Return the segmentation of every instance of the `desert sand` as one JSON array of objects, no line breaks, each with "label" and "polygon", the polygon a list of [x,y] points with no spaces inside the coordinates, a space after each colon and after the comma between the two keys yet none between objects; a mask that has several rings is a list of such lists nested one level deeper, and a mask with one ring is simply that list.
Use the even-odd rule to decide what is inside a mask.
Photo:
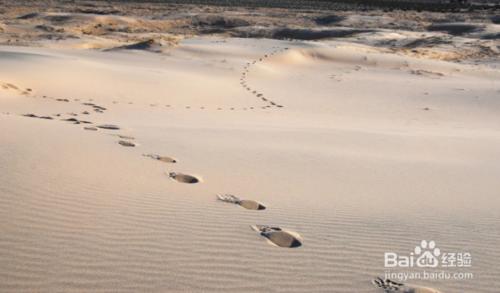
[{"label": "desert sand", "polygon": [[[104,15],[55,4],[41,13],[25,3],[4,1],[0,32],[0,292],[384,292],[372,285],[372,278],[384,275],[384,251],[410,252],[422,239],[434,240],[442,250],[472,252],[471,280],[414,280],[410,282],[437,292],[498,292],[500,252],[500,69],[498,65],[498,39],[483,37],[498,33],[500,27],[479,12],[476,27],[459,36],[440,31],[384,27],[405,13],[393,13],[375,24],[374,15],[341,13],[346,23],[334,31],[364,30],[353,35],[308,40],[278,37],[276,28],[250,32],[264,34],[252,38],[231,27],[222,31],[202,32],[175,14],[201,13],[220,8],[174,7],[163,20],[123,5],[111,6]],[[256,11],[260,21],[272,22],[278,10]],[[303,31],[302,18],[290,18]],[[258,230],[259,224],[284,230]],[[218,200],[217,195],[233,195],[225,201]],[[444,17],[437,13],[423,15],[430,18]],[[419,18],[407,12],[406,20]],[[240,10],[226,12],[241,16]]]}]

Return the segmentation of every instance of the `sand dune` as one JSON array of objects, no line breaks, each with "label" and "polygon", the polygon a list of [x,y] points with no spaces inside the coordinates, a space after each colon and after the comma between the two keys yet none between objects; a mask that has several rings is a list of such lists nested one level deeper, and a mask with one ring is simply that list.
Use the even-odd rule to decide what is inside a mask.
[{"label": "sand dune", "polygon": [[[280,26],[280,20],[257,9],[248,15],[236,10],[223,17],[209,17],[220,8],[170,7],[150,13],[158,18],[104,15],[124,8],[109,5],[102,14],[93,6],[74,6],[75,12],[34,12],[30,9],[8,9],[0,40],[0,150],[0,292],[383,292],[496,292],[500,284],[497,265],[500,258],[498,176],[500,169],[500,72],[495,62],[449,62],[465,56],[488,60],[495,51],[478,54],[480,35],[495,32],[492,24],[485,25],[483,32],[451,25],[465,34],[451,37],[449,23],[432,32],[391,31],[374,25],[389,25],[396,12],[379,19],[364,12],[358,15],[316,13],[294,22],[317,23],[336,31],[336,24],[367,32],[344,38],[314,41],[238,38],[227,37],[241,29],[253,29],[255,18]],[[394,281],[373,278],[384,275],[383,256],[386,251],[409,252],[423,239],[434,239],[442,250],[472,252],[474,278],[466,281],[442,280]],[[222,34],[191,36],[187,32],[223,28]],[[168,42],[166,27],[183,32]],[[185,27],[190,11],[200,16]],[[415,15],[408,13],[405,25],[411,28]],[[418,25],[427,28],[432,22],[424,21]],[[65,37],[57,41],[43,35]],[[395,48],[380,43],[396,42]]]},{"label": "sand dune", "polygon": [[[2,47],[0,55],[2,83],[13,85],[0,89],[1,116],[2,152],[2,196],[3,224],[2,255],[7,264],[2,267],[2,288],[9,291],[41,289],[141,291],[145,290],[202,291],[262,291],[278,286],[289,292],[314,291],[372,292],[371,277],[381,274],[381,256],[386,249],[406,250],[416,237],[432,237],[451,249],[473,249],[482,265],[473,268],[479,277],[468,283],[431,282],[426,285],[449,293],[464,290],[491,292],[480,284],[495,282],[495,216],[494,209],[498,150],[498,72],[493,69],[397,56],[372,48],[346,43],[299,43],[230,39],[221,44],[209,39],[196,39],[182,43],[166,61],[151,53],[90,52]],[[273,246],[263,245],[259,237],[244,227],[267,222],[299,233],[306,240],[291,254]],[[214,203],[211,195],[226,190],[257,197],[270,207],[256,214]],[[164,151],[180,159],[175,168],[142,159],[142,154]],[[140,148],[120,148],[109,135],[124,130],[141,143]],[[91,121],[100,131],[85,131],[80,127],[59,120],[70,119]],[[59,119],[46,120],[21,117],[27,113]],[[240,85],[241,72],[246,72],[244,79],[255,94]],[[280,235],[263,237],[280,246]],[[219,60],[225,49],[233,51],[222,64]],[[472,232],[467,228],[475,222],[485,226]],[[63,84],[55,82],[62,76],[68,81]],[[191,86],[181,84],[188,75]],[[92,110],[95,106],[103,108],[103,114]],[[116,88],[117,75],[124,83]],[[283,108],[272,106],[269,101],[279,103]],[[162,161],[163,156],[155,155],[151,158]],[[297,281],[306,273],[307,280]]]}]

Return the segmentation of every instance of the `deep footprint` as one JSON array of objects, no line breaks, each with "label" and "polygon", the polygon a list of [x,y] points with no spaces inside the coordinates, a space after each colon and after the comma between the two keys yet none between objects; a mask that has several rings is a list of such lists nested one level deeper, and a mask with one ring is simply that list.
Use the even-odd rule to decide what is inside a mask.
[{"label": "deep footprint", "polygon": [[255,225],[250,227],[261,234],[260,235],[266,238],[269,242],[271,244],[278,246],[278,247],[295,248],[302,246],[302,241],[300,235],[294,232],[285,230],[279,227],[275,227],[264,225]]},{"label": "deep footprint", "polygon": [[148,157],[152,159],[167,163],[177,163],[177,159],[172,158],[167,156],[162,156],[155,154],[143,154],[143,156]]},{"label": "deep footprint", "polygon": [[406,284],[395,282],[389,279],[384,279],[377,277],[376,279],[372,280],[372,284],[379,288],[383,290],[383,292],[390,293],[394,293],[398,292],[403,293],[443,293],[437,289],[431,288],[418,286],[414,285]]},{"label": "deep footprint", "polygon": [[135,147],[136,145],[137,144],[128,141],[122,140],[121,139],[118,143],[123,146],[126,147]]},{"label": "deep footprint", "polygon": [[29,113],[31,114],[24,114],[21,116],[32,118],[37,118],[41,119],[52,120],[53,118],[49,116],[40,116],[33,114]]},{"label": "deep footprint", "polygon": [[265,210],[266,208],[263,204],[253,200],[242,200],[235,196],[230,194],[221,194],[216,196],[219,200],[224,202],[236,204],[250,210]]},{"label": "deep footprint", "polygon": [[111,130],[118,130],[121,128],[118,126],[109,124],[106,124],[97,126],[99,128]]},{"label": "deep footprint", "polygon": [[170,171],[169,176],[170,178],[179,182],[184,183],[191,184],[195,184],[200,182],[200,179],[191,175],[181,173],[171,172]]},{"label": "deep footprint", "polygon": [[79,124],[79,120],[75,118],[69,118],[65,119],[61,119],[61,121],[72,122],[76,124]]}]

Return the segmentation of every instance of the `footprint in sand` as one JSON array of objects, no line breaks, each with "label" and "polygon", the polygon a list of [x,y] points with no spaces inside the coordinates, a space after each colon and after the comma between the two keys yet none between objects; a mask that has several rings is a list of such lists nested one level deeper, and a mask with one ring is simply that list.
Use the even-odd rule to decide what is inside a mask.
[{"label": "footprint in sand", "polygon": [[32,118],[37,118],[41,119],[52,120],[53,118],[49,116],[39,116],[31,113],[29,114],[24,114],[21,116]]},{"label": "footprint in sand", "polygon": [[171,172],[170,171],[169,176],[170,178],[179,182],[184,183],[191,184],[195,184],[200,182],[200,179],[191,175],[181,173]]},{"label": "footprint in sand", "polygon": [[79,120],[75,118],[68,118],[66,119],[61,119],[61,121],[73,122],[71,123],[75,124],[92,124],[92,122],[83,120]]},{"label": "footprint in sand", "polygon": [[229,194],[221,194],[217,195],[218,200],[225,202],[239,205],[247,209],[252,210],[265,210],[266,208],[262,203],[252,200],[243,200],[233,195]]},{"label": "footprint in sand", "polygon": [[82,129],[92,131],[96,131],[99,129],[95,127],[85,127]]},{"label": "footprint in sand", "polygon": [[93,108],[95,112],[99,113],[103,113],[103,112],[108,109],[107,108],[100,106],[97,105],[93,103],[84,102],[86,103],[82,103],[82,105],[89,106]]},{"label": "footprint in sand", "polygon": [[294,248],[302,246],[302,240],[299,234],[291,231],[285,230],[279,227],[276,227],[264,225],[254,225],[250,227],[255,231],[260,232],[260,235],[266,238],[270,244],[280,247]]},{"label": "footprint in sand", "polygon": [[177,163],[177,159],[172,158],[167,156],[162,156],[155,154],[143,154],[143,156],[148,157],[152,159],[167,163]]},{"label": "footprint in sand", "polygon": [[105,124],[101,125],[98,125],[97,127],[102,129],[115,130],[119,130],[120,128],[120,127],[115,125],[109,124]]},{"label": "footprint in sand", "polygon": [[118,144],[119,144],[125,147],[135,147],[136,145],[135,143],[128,141],[124,140],[120,140],[119,142],[118,140]]},{"label": "footprint in sand", "polygon": [[115,135],[122,139],[130,140],[134,140],[135,138],[131,136],[121,135]]},{"label": "footprint in sand", "polygon": [[431,78],[437,79],[444,76],[444,74],[440,72],[436,72],[427,70],[419,69],[414,69],[409,71],[411,72],[409,73],[416,75],[423,76]]},{"label": "footprint in sand", "polygon": [[28,88],[24,90],[10,83],[4,83],[0,82],[2,89],[7,90],[14,90],[18,92],[18,93],[22,95],[26,95],[26,96],[32,93],[32,89]]},{"label": "footprint in sand", "polygon": [[76,124],[80,124],[79,123],[78,119],[74,118],[68,118],[66,119],[61,119],[61,121],[72,122]]},{"label": "footprint in sand", "polygon": [[372,281],[372,285],[373,284],[378,288],[382,289],[386,293],[394,293],[398,292],[403,293],[443,293],[436,289],[407,284],[400,283],[387,279],[383,279],[378,277]]}]

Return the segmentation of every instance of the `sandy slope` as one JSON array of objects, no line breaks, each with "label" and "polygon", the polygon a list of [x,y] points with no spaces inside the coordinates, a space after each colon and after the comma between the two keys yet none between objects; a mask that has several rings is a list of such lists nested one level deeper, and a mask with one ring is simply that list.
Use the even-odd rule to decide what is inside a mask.
[{"label": "sandy slope", "polygon": [[[377,292],[369,282],[374,276],[383,275],[383,253],[387,251],[410,252],[422,239],[435,240],[442,250],[470,251],[473,255],[474,280],[422,282],[445,292],[496,292],[498,287],[499,236],[500,108],[500,71],[485,67],[464,65],[385,54],[365,46],[336,42],[311,43],[256,40],[201,38],[186,40],[166,55],[137,51],[106,52],[14,47],[0,47],[0,275],[0,292],[145,292]],[[256,224],[272,224],[298,232],[303,239],[303,247],[291,249],[272,247],[248,226]],[[266,211],[254,211],[215,201],[216,193],[229,193],[266,203]],[[203,182],[191,185],[168,179],[168,172],[180,172],[197,176]],[[178,164],[165,163],[142,156],[148,152],[177,158]],[[136,148],[122,147],[116,134],[135,137]],[[82,128],[102,124],[116,124],[122,129],[89,131]],[[49,120],[21,116],[30,113],[54,118]],[[68,117],[93,123],[74,125]],[[106,108],[101,114],[85,102]]]}]

